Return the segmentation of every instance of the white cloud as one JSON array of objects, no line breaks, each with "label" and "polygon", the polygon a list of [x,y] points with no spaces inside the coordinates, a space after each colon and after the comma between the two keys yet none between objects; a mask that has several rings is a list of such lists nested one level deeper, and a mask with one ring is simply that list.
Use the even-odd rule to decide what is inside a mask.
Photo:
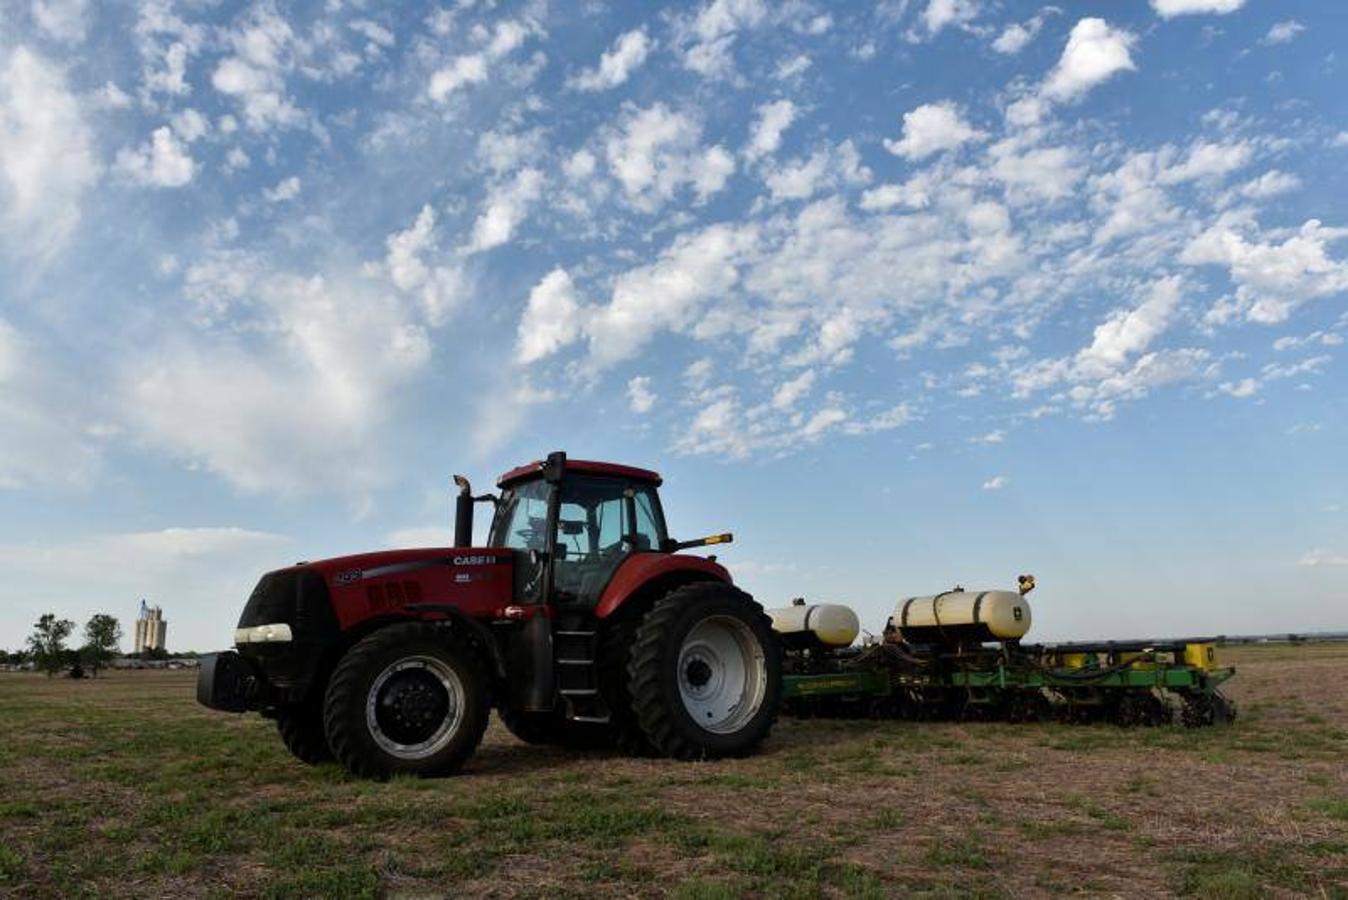
[{"label": "white cloud", "polygon": [[284,179],[273,187],[264,190],[264,196],[267,201],[273,203],[286,202],[299,196],[301,189],[301,179],[297,176],[291,176]]},{"label": "white cloud", "polygon": [[629,380],[627,386],[627,394],[630,410],[638,414],[645,414],[652,410],[658,398],[650,389],[651,378],[646,376],[637,376]]},{"label": "white cloud", "polygon": [[1009,480],[1006,476],[998,475],[982,483],[982,490],[991,492],[1000,491],[1009,484]]},{"label": "white cloud", "polygon": [[481,213],[475,222],[469,252],[480,252],[500,246],[510,241],[527,216],[530,208],[542,195],[543,175],[536,169],[529,167],[518,171],[512,180],[495,186],[489,193]]},{"label": "white cloud", "polygon": [[1261,40],[1263,45],[1273,45],[1289,43],[1305,30],[1305,26],[1295,20],[1288,20],[1275,23]]},{"label": "white cloud", "polygon": [[789,59],[783,60],[775,70],[774,77],[778,80],[789,80],[802,74],[811,67],[812,61],[807,54],[799,54]]},{"label": "white cloud", "polygon": [[461,303],[467,292],[467,285],[462,270],[454,265],[431,265],[423,258],[435,250],[436,238],[435,215],[430,205],[424,205],[411,228],[390,235],[386,240],[387,251],[385,267],[395,288],[418,297],[429,325],[440,326]]},{"label": "white cloud", "polygon": [[934,35],[948,26],[965,24],[975,18],[979,11],[978,3],[974,0],[929,0],[922,14],[922,22],[929,34]]},{"label": "white cloud", "polygon": [[630,358],[659,330],[692,328],[704,302],[711,298],[726,296],[739,280],[738,263],[756,244],[756,229],[714,225],[694,233],[681,236],[652,263],[625,272],[615,279],[610,302],[596,309],[586,328],[592,364],[602,367]]},{"label": "white cloud", "polygon": [[191,182],[196,172],[196,164],[185,145],[168,126],[162,126],[152,133],[150,142],[135,150],[124,148],[117,153],[116,169],[136,184],[161,188],[179,188]]},{"label": "white cloud", "polygon": [[1313,549],[1302,557],[1298,562],[1298,566],[1308,567],[1333,566],[1331,567],[1348,566],[1348,554],[1334,552],[1322,549]]},{"label": "white cloud", "polygon": [[756,110],[757,116],[750,138],[742,152],[746,159],[752,161],[774,154],[780,146],[783,133],[796,120],[798,110],[794,103],[788,99],[782,99],[760,105]]},{"label": "white cloud", "polygon": [[1095,328],[1092,343],[1078,354],[1075,364],[1087,378],[1118,369],[1131,356],[1144,350],[1170,326],[1180,305],[1183,281],[1175,275],[1158,279],[1151,284],[1142,302],[1134,308],[1116,311],[1104,322]]},{"label": "white cloud", "polygon": [[971,443],[975,443],[987,445],[998,445],[1004,443],[1006,436],[1006,432],[1002,430],[995,430],[986,434],[969,439]]},{"label": "white cloud", "polygon": [[795,378],[780,384],[775,391],[772,398],[772,405],[778,409],[790,409],[811,390],[816,379],[816,373],[812,370],[806,370]]},{"label": "white cloud", "polygon": [[1253,396],[1260,389],[1260,384],[1256,379],[1247,377],[1237,382],[1224,382],[1217,387],[1220,391],[1234,398],[1243,399]]},{"label": "white cloud", "polygon": [[80,222],[83,196],[96,182],[100,169],[94,150],[92,136],[76,99],[67,89],[62,71],[27,47],[19,47],[0,57],[0,201],[0,237],[11,252],[47,260],[63,247]]},{"label": "white cloud", "polygon": [[[198,261],[184,273],[184,295],[197,309],[197,322],[191,330],[165,328],[161,343],[124,361],[119,405],[140,440],[191,465],[216,473],[243,491],[301,494],[325,488],[357,498],[390,479],[376,435],[397,407],[398,390],[427,367],[432,350],[421,312],[380,283],[343,270],[307,275],[274,269],[263,260],[237,252],[220,251]],[[207,410],[214,427],[196,427]]]},{"label": "white cloud", "polygon": [[1226,14],[1236,11],[1244,5],[1245,0],[1151,0],[1152,7],[1162,18],[1170,18],[1181,15],[1210,13],[1215,14]]},{"label": "white cloud", "polygon": [[1188,243],[1180,257],[1181,262],[1194,266],[1216,265],[1225,267],[1236,286],[1235,304],[1226,315],[1239,314],[1251,321],[1269,324],[1285,321],[1297,307],[1313,299],[1348,291],[1348,261],[1332,258],[1329,249],[1331,244],[1348,236],[1348,229],[1324,227],[1318,220],[1310,219],[1297,230],[1278,230],[1264,235],[1248,215],[1234,214],[1223,217]]},{"label": "white cloud", "polygon": [[682,52],[683,63],[686,68],[707,77],[728,77],[733,71],[733,46],[741,29],[757,27],[769,17],[769,6],[762,0],[709,0],[691,20],[681,20],[676,27]]},{"label": "white cloud", "polygon": [[84,40],[88,25],[88,0],[33,0],[31,8],[33,17],[40,29],[53,39],[70,43],[78,43]]},{"label": "white cloud", "polygon": [[570,81],[570,86],[581,91],[601,91],[616,87],[627,81],[631,74],[645,62],[653,46],[653,43],[643,28],[624,33],[615,40],[613,47],[602,55],[597,68],[584,71]]},{"label": "white cloud", "polygon": [[428,83],[427,94],[431,100],[439,103],[447,100],[452,94],[469,85],[485,82],[493,65],[518,49],[532,33],[531,28],[522,22],[514,20],[499,21],[489,36],[484,32],[482,36],[485,45],[477,51],[455,57],[433,72]]},{"label": "white cloud", "polygon": [[[293,51],[295,36],[288,22],[272,8],[260,6],[254,8],[246,22],[226,35],[234,53],[222,60],[212,74],[211,82],[216,91],[236,99],[241,105],[244,121],[252,131],[263,132],[274,126],[289,126],[299,123],[303,117],[286,93],[286,74],[294,66]],[[178,56],[176,81],[181,82],[186,52],[185,47]],[[184,84],[173,92],[186,92]]]},{"label": "white cloud", "polygon": [[1069,101],[1077,98],[1119,72],[1136,70],[1130,51],[1136,40],[1130,32],[1112,27],[1102,19],[1090,17],[1079,20],[1072,30],[1059,62],[1047,78],[1042,89],[1043,96],[1056,101]]},{"label": "white cloud", "polygon": [[871,177],[870,170],[861,165],[859,154],[849,139],[835,147],[824,147],[804,159],[797,158],[768,168],[763,179],[774,202],[808,199],[823,190],[835,187],[841,183],[856,185],[868,183]]},{"label": "white cloud", "polygon": [[515,357],[517,361],[527,364],[545,358],[580,337],[582,312],[571,277],[564,269],[558,268],[549,273],[531,290],[527,305],[518,326]]},{"label": "white cloud", "polygon": [[605,155],[611,172],[621,185],[628,201],[643,212],[653,212],[675,196],[681,186],[691,186],[700,202],[720,191],[734,170],[734,159],[720,146],[700,148],[701,126],[687,115],[673,111],[658,101],[647,109],[626,105],[621,123],[608,131],[604,144]]},{"label": "white cloud", "polygon": [[1003,54],[1012,55],[1020,52],[1037,37],[1048,15],[1060,12],[1054,7],[1047,7],[1038,14],[1022,23],[1009,23],[992,43],[993,50]]},{"label": "white cloud", "polygon": [[1263,200],[1299,189],[1301,185],[1301,179],[1293,174],[1274,169],[1266,172],[1241,186],[1240,193],[1244,197],[1255,200]]},{"label": "white cloud", "polygon": [[897,141],[885,139],[884,146],[890,153],[912,160],[920,160],[935,153],[954,149],[967,142],[982,139],[984,134],[971,126],[963,119],[957,106],[948,102],[924,104],[904,114],[902,138]]}]

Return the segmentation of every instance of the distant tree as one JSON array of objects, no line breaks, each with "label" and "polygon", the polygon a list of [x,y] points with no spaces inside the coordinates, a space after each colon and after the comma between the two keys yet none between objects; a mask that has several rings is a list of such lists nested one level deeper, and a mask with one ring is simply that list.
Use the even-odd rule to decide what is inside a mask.
[{"label": "distant tree", "polygon": [[28,645],[34,663],[50,677],[62,668],[66,661],[65,639],[74,631],[75,623],[66,619],[57,619],[53,613],[43,615],[34,627],[35,631],[28,639]]},{"label": "distant tree", "polygon": [[97,677],[99,670],[109,662],[118,650],[122,635],[120,624],[116,618],[107,614],[96,614],[86,624],[84,630],[85,644],[81,651],[81,655],[93,676]]},{"label": "distant tree", "polygon": [[165,648],[159,647],[145,649],[140,658],[146,660],[167,660],[169,655]]}]

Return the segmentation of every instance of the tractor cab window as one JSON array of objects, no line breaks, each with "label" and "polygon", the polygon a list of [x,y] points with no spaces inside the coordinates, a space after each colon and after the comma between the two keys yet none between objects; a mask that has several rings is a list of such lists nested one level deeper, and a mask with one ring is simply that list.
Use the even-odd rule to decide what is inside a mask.
[{"label": "tractor cab window", "polygon": [[556,597],[559,602],[595,603],[621,561],[630,553],[660,550],[665,538],[663,522],[654,488],[646,485],[628,483],[616,479],[571,476],[563,484],[561,490],[554,574]]},{"label": "tractor cab window", "polygon": [[489,545],[514,549],[543,551],[547,549],[548,500],[550,485],[539,479],[523,483],[505,492],[493,522]]}]

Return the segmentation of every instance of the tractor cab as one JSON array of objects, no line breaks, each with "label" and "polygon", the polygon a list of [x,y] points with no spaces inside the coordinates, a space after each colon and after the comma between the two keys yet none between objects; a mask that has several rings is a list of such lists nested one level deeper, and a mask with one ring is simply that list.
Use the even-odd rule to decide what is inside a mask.
[{"label": "tractor cab", "polygon": [[489,501],[495,508],[487,542],[488,547],[513,551],[516,573],[514,602],[527,605],[546,604],[562,609],[594,610],[624,563],[636,555],[666,554],[692,547],[731,541],[729,534],[682,542],[669,539],[658,491],[662,478],[654,471],[611,463],[567,459],[560,451],[540,461],[513,469],[498,479],[499,494],[473,497],[467,480],[457,475],[459,487],[455,545],[468,548],[472,543],[472,504]]},{"label": "tractor cab", "polygon": [[517,564],[525,570],[517,584],[531,596],[517,596],[517,602],[544,602],[566,607],[594,607],[620,565],[634,553],[662,552],[668,549],[667,532],[657,490],[661,479],[655,472],[617,465],[551,458],[548,462],[508,472],[498,483],[501,489],[487,544],[517,551]]}]

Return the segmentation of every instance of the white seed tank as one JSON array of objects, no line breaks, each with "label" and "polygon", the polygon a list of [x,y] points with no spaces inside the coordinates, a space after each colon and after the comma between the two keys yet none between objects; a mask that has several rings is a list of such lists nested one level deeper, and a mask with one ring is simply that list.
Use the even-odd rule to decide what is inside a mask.
[{"label": "white seed tank", "polygon": [[848,607],[835,604],[802,604],[765,610],[772,621],[772,627],[786,646],[804,648],[812,645],[833,648],[847,647],[855,640],[860,630],[859,620],[855,612]]},{"label": "white seed tank", "polygon": [[1031,624],[1030,606],[1023,595],[1013,591],[997,590],[980,592],[957,590],[936,595],[916,597],[900,600],[889,622],[888,633],[911,643],[976,643],[1018,640],[1028,632]]}]

